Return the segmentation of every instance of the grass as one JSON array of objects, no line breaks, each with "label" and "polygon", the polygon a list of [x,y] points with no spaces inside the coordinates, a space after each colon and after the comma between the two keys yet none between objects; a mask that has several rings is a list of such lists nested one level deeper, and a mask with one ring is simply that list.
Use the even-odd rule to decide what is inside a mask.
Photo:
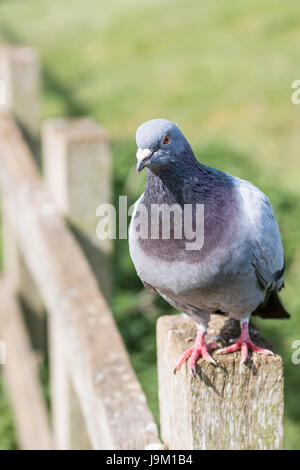
[{"label": "grass", "polygon": [[13,449],[17,448],[16,438],[13,425],[12,413],[9,401],[3,380],[2,373],[0,376],[0,450]]},{"label": "grass", "polygon": [[[144,179],[135,177],[133,169],[135,162],[134,132],[139,123],[154,117],[165,117],[178,123],[190,141],[201,161],[252,181],[268,194],[274,206],[282,234],[286,255],[286,288],[281,296],[292,315],[291,321],[257,321],[265,336],[274,343],[284,358],[286,387],[285,440],[286,448],[300,449],[300,407],[298,401],[300,370],[291,360],[293,340],[300,339],[300,298],[299,294],[300,270],[299,216],[300,204],[300,166],[298,154],[300,106],[291,104],[291,83],[298,78],[298,47],[300,36],[298,5],[292,0],[283,3],[279,0],[242,0],[235,2],[216,0],[200,4],[197,0],[159,0],[103,1],[90,0],[80,1],[4,0],[0,3],[0,41],[33,45],[39,48],[43,63],[43,84],[42,105],[43,117],[89,115],[103,124],[112,136],[114,155],[114,195],[127,194],[132,202],[142,190]],[[173,310],[158,298],[153,301],[146,298],[129,259],[127,241],[116,241],[114,264],[114,297],[113,310],[134,365],[154,413],[158,417],[155,351],[155,324],[158,314]],[[15,446],[11,433],[3,431],[7,407],[1,405],[4,392],[0,391],[0,448]]]}]

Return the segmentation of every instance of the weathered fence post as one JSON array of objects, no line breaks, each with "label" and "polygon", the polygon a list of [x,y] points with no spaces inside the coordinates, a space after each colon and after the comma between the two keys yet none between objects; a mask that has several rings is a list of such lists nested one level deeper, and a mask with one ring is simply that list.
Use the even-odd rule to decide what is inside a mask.
[{"label": "weathered fence post", "polygon": [[[106,298],[110,297],[110,270],[111,240],[98,241],[96,237],[96,227],[97,223],[96,210],[100,203],[108,203],[111,199],[111,157],[107,134],[95,123],[88,119],[68,120],[59,119],[46,122],[43,129],[43,160],[46,183],[56,203],[57,208],[67,217],[91,265]],[[52,390],[55,434],[58,448],[86,448],[88,440],[86,436],[85,428],[80,409],[73,394],[70,385],[65,365],[63,339],[60,334],[59,318],[52,318],[50,328],[52,359]]]},{"label": "weathered fence post", "polygon": [[[30,47],[0,47],[0,78],[4,83],[3,103],[0,107],[0,113],[6,113],[11,112],[15,117],[20,125],[22,130],[33,146],[36,146],[38,140],[40,121],[40,60],[37,51]],[[3,221],[4,267],[6,279],[10,280],[11,285],[20,296],[26,308],[27,320],[30,323],[33,343],[39,349],[45,349],[46,330],[45,323],[45,311],[38,292],[21,254],[15,239],[14,226],[20,214],[15,214],[11,206],[11,196],[6,193],[2,197]]]},{"label": "weathered fence post", "polygon": [[[19,249],[16,226],[23,215],[16,211],[15,202],[15,186],[13,182],[5,187],[1,195],[3,240],[4,281],[1,279],[1,337],[5,341],[7,349],[7,362],[3,368],[10,392],[10,396],[15,413],[16,428],[20,447],[24,449],[52,449],[51,436],[46,406],[38,378],[38,363],[36,354],[32,351],[31,339],[38,348],[45,347],[43,340],[45,336],[45,317],[41,318],[44,308],[34,282],[29,272]],[[39,120],[39,57],[34,49],[27,47],[0,47],[0,79],[2,83],[2,99],[0,104],[1,130],[1,145],[5,139],[11,138],[11,130],[5,127],[5,116],[12,113],[18,121],[24,133],[30,140],[32,144],[36,144],[38,138]],[[31,315],[28,319],[32,326],[30,339],[24,320],[24,314],[15,298],[16,294],[21,297]],[[16,158],[15,152],[10,152],[11,161]]]},{"label": "weathered fence post", "polygon": [[40,117],[40,60],[37,51],[33,47],[7,46],[5,47],[0,47],[0,79],[4,81],[4,92],[5,99],[0,109],[2,111],[12,111],[22,129],[31,142],[37,141],[39,135]]},{"label": "weathered fence post", "polygon": [[42,138],[44,170],[47,185],[55,201],[58,208],[68,219],[82,248],[86,255],[98,281],[103,294],[109,301],[111,285],[110,271],[112,248],[112,241],[108,239],[98,240],[96,233],[97,220],[96,213],[97,207],[102,203],[110,203],[112,196],[111,176],[112,164],[112,158],[107,133],[98,125],[90,119],[81,119],[71,120],[57,119],[46,122],[43,129],[43,140]]},{"label": "weathered fence post", "polygon": [[[199,358],[197,375],[194,379],[185,365],[175,376],[173,372],[174,365],[184,350],[188,348],[196,333],[193,321],[181,315],[161,317],[158,321],[157,330],[160,418],[162,439],[169,449],[281,449],[283,445],[283,364],[280,356],[260,356],[254,353],[252,361],[248,361],[246,365],[240,367],[240,353],[225,355],[213,354],[219,366],[215,366]],[[222,339],[225,344],[238,336],[239,330],[235,322],[218,315],[213,315],[207,335],[208,342]],[[273,348],[264,341],[257,330],[252,326],[250,333],[257,344]]]},{"label": "weathered fence post", "polygon": [[[37,138],[39,127],[39,102],[40,98],[39,93],[39,57],[34,49],[27,47],[0,47],[0,79],[3,83],[3,99],[0,105],[0,113],[12,112],[17,118],[21,124],[22,128],[33,138]],[[13,214],[10,205],[9,196],[3,202],[3,210],[4,228],[3,233],[4,239],[4,259],[6,274],[10,279],[16,289],[18,289],[22,283],[21,277],[24,272],[23,263],[16,245],[14,241],[13,229],[14,221],[10,221],[11,217],[17,217],[17,214]]]}]

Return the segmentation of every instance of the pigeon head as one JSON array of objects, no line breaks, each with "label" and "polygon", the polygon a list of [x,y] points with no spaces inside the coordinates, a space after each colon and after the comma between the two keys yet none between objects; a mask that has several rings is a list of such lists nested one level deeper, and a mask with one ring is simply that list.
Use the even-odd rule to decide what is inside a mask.
[{"label": "pigeon head", "polygon": [[178,126],[172,122],[164,119],[153,119],[144,123],[137,129],[136,136],[136,141],[138,149],[136,154],[137,160],[137,172],[139,173],[145,166],[151,170],[157,170],[160,168],[175,164],[178,159],[187,152],[192,153],[191,148]]}]

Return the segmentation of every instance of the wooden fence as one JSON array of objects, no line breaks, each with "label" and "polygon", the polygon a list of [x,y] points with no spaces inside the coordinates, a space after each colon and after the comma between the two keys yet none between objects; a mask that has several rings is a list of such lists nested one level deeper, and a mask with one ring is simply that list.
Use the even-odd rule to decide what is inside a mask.
[{"label": "wooden fence", "polygon": [[[36,164],[39,135],[39,57],[34,49],[3,47],[0,51],[0,78],[5,82],[6,98],[0,109],[0,174],[2,209],[4,272],[1,282],[0,337],[6,344],[6,363],[3,367],[11,397],[20,447],[26,449],[230,449],[277,449],[282,447],[283,389],[283,366],[280,356],[260,357],[254,355],[252,367],[239,368],[239,354],[218,357],[219,367],[200,361],[201,369],[197,378],[191,377],[185,368],[174,377],[172,369],[178,357],[195,335],[193,323],[179,315],[159,318],[157,330],[161,443],[156,425],[132,366],[108,305],[111,294],[110,260],[113,248],[111,242],[96,240],[96,208],[102,202],[109,202],[112,196],[110,143],[106,132],[96,123],[88,119],[67,120],[57,119],[46,122],[42,129],[43,178]],[[38,378],[38,362],[32,344],[40,343],[47,321],[47,346],[51,368],[51,413],[47,410]],[[234,322],[214,316],[208,334],[228,342],[236,333]],[[257,331],[251,330],[257,342],[265,344]]]}]

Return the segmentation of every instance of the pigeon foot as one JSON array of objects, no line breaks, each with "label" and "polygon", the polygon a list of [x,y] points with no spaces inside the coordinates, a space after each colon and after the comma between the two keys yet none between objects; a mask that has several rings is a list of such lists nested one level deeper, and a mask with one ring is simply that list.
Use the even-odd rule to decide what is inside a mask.
[{"label": "pigeon foot", "polygon": [[226,354],[240,350],[241,350],[241,356],[240,363],[243,364],[245,363],[248,357],[248,351],[254,351],[260,354],[265,355],[274,355],[274,353],[267,349],[259,347],[253,343],[250,337],[248,324],[249,320],[244,320],[241,324],[241,334],[239,339],[235,343],[230,346],[224,348],[217,351],[217,354]]},{"label": "pigeon foot", "polygon": [[184,362],[189,358],[188,367],[191,372],[193,376],[195,376],[196,370],[196,365],[197,361],[200,356],[204,359],[215,365],[217,365],[215,361],[208,351],[209,350],[217,349],[220,345],[217,343],[206,344],[204,338],[206,332],[198,331],[195,341],[192,347],[185,351],[180,358],[176,365],[174,370],[174,374],[179,371]]}]

